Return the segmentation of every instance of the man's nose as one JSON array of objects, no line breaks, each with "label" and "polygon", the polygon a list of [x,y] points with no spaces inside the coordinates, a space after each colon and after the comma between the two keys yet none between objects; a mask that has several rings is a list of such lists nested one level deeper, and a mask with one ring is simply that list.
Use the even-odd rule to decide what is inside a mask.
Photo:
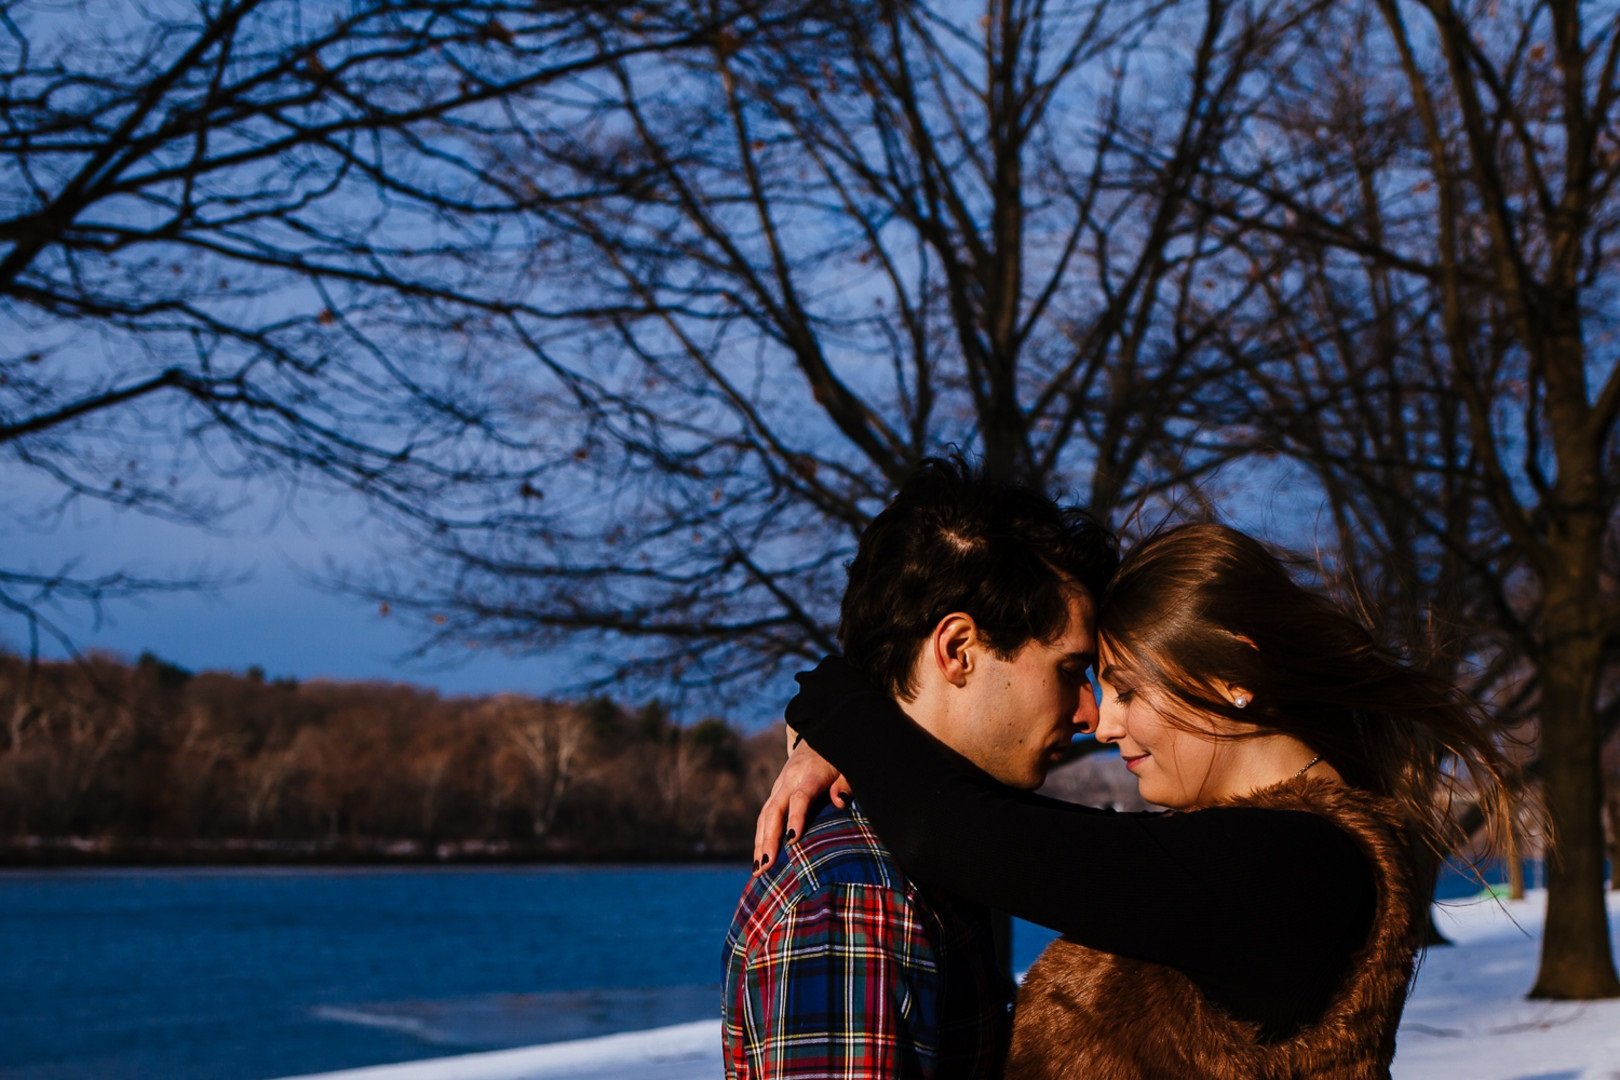
[{"label": "man's nose", "polygon": [[1096,731],[1099,723],[1099,711],[1093,687],[1088,685],[1082,688],[1076,708],[1072,718],[1074,724],[1081,733],[1089,735]]}]

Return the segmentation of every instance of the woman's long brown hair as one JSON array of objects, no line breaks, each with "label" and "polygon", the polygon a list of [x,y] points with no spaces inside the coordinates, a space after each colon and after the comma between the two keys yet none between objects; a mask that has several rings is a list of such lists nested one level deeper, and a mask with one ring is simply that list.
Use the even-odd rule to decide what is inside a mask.
[{"label": "woman's long brown hair", "polygon": [[[1508,818],[1508,763],[1482,710],[1450,682],[1411,665],[1384,647],[1348,609],[1294,581],[1284,560],[1255,539],[1225,525],[1200,523],[1171,527],[1137,544],[1124,558],[1099,607],[1099,634],[1108,650],[1185,707],[1237,722],[1237,737],[1281,733],[1296,737],[1335,768],[1347,783],[1394,800],[1404,810],[1415,840],[1444,856],[1464,842],[1452,814],[1457,800],[1476,802],[1484,813],[1490,849],[1501,852]],[[1239,710],[1217,690],[1221,682],[1247,690],[1253,700]]]}]

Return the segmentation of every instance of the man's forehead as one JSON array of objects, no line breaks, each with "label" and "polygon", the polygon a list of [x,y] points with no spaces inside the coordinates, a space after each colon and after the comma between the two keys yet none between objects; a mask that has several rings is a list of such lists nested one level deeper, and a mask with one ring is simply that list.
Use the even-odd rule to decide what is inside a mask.
[{"label": "man's forehead", "polygon": [[1096,615],[1095,604],[1084,590],[1070,590],[1068,595],[1069,621],[1061,637],[1053,644],[1057,650],[1073,656],[1078,659],[1091,659],[1096,651]]},{"label": "man's forehead", "polygon": [[1070,631],[1079,630],[1089,639],[1094,637],[1096,631],[1097,615],[1096,604],[1088,592],[1082,588],[1068,590],[1068,603],[1070,614]]}]

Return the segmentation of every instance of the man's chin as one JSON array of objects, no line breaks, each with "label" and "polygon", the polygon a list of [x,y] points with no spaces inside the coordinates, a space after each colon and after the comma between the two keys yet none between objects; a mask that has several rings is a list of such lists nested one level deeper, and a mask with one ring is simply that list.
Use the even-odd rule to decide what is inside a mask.
[{"label": "man's chin", "polygon": [[1035,791],[1044,785],[1049,769],[1044,762],[1030,773],[1015,779],[1002,779],[1009,786],[1022,790]]},{"label": "man's chin", "polygon": [[1033,791],[1042,786],[1053,763],[1044,755],[1038,759],[1021,763],[1004,759],[993,763],[978,759],[975,764],[997,782],[1015,789]]}]

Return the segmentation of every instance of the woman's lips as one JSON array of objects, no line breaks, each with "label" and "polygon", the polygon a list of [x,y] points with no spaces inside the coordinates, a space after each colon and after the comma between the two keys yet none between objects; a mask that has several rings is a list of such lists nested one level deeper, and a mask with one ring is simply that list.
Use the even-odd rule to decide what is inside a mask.
[{"label": "woman's lips", "polygon": [[1138,755],[1122,755],[1122,759],[1127,768],[1134,772],[1139,764],[1147,759],[1151,755],[1147,753],[1143,753]]}]

